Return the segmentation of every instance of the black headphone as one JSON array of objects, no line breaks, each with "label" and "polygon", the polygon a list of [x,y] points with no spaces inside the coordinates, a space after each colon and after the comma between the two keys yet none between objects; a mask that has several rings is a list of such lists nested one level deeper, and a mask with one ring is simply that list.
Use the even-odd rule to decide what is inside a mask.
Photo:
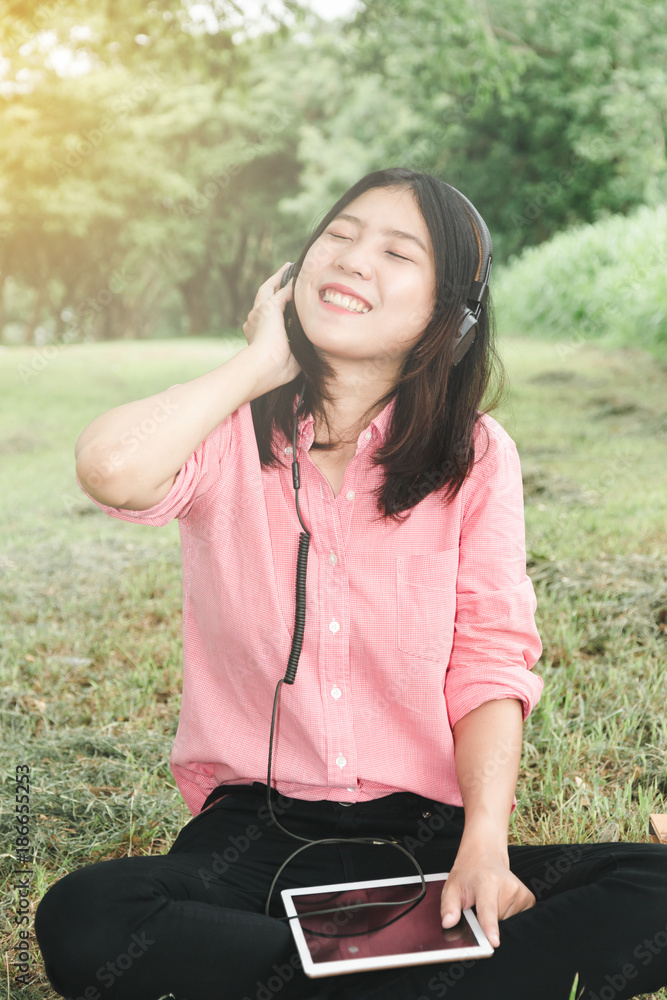
[{"label": "black headphone", "polygon": [[489,293],[489,284],[493,254],[492,240],[486,224],[471,202],[457,189],[447,184],[449,188],[460,196],[471,219],[479,251],[479,264],[467,298],[468,306],[464,308],[461,324],[454,342],[453,366],[458,364],[474,341],[481,313],[487,302]]},{"label": "black headphone", "polygon": [[[472,223],[479,251],[479,264],[467,298],[468,305],[464,309],[459,331],[454,341],[454,348],[452,364],[456,366],[462,359],[474,342],[482,310],[485,306],[489,296],[489,284],[493,254],[492,240],[486,224],[471,202],[457,189],[448,184],[446,186],[460,196]],[[284,287],[294,274],[296,261],[283,274],[280,287]]]}]

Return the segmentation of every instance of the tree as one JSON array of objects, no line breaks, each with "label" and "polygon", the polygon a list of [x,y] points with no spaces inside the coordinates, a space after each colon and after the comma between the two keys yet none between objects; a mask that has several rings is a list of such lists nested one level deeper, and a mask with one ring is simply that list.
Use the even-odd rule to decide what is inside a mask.
[{"label": "tree", "polygon": [[[320,202],[324,190],[339,194],[353,173],[388,165],[406,165],[432,173],[460,187],[481,210],[494,236],[497,259],[505,259],[524,245],[541,242],[562,227],[612,212],[626,212],[639,203],[664,200],[666,195],[665,124],[667,117],[667,35],[654,29],[665,18],[662,0],[565,0],[442,0],[436,5],[423,0],[366,0],[364,10],[342,31],[322,29],[302,76],[327,77],[333,99],[313,97],[317,109],[313,123],[302,127],[303,189],[295,203],[307,212]],[[336,152],[351,148],[355,167],[342,177]]]},{"label": "tree", "polygon": [[0,152],[1,275],[33,290],[33,305],[24,325],[26,341],[32,340],[40,322],[55,337],[149,335],[160,321],[160,304],[165,302],[172,318],[175,300],[183,302],[187,331],[197,334],[240,324],[251,307],[257,283],[276,267],[275,242],[285,236],[285,222],[272,209],[282,195],[297,188],[299,167],[293,154],[292,112],[275,104],[268,49],[280,43],[259,38],[235,47],[228,31],[187,31],[179,4],[171,12],[125,0],[120,9],[107,7],[81,24],[80,4],[61,1],[49,28],[89,65],[82,77],[59,77],[35,51],[38,42],[14,45],[25,33],[25,23],[4,22],[3,51],[11,55],[2,120],[5,141]]}]

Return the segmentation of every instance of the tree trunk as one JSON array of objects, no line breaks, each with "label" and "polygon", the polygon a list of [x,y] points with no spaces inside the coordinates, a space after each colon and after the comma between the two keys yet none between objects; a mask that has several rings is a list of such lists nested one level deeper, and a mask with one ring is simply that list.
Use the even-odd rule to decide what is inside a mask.
[{"label": "tree trunk", "polygon": [[0,272],[0,343],[3,343],[3,334],[5,322],[4,293],[4,287],[6,279],[6,273],[4,270]]},{"label": "tree trunk", "polygon": [[44,288],[41,284],[36,291],[31,318],[27,324],[24,339],[24,344],[29,345],[35,343],[34,335],[38,324],[45,298],[45,293]]},{"label": "tree trunk", "polygon": [[208,279],[208,268],[201,268],[186,281],[181,282],[179,286],[185,302],[188,321],[188,335],[197,336],[207,333],[210,326],[210,313],[206,294]]},{"label": "tree trunk", "polygon": [[243,228],[240,232],[233,265],[233,270],[228,283],[230,290],[230,299],[228,315],[232,327],[241,327],[247,316],[253,305],[254,293],[248,301],[247,289],[243,286],[242,277],[247,260],[247,253],[249,233],[247,228]]}]

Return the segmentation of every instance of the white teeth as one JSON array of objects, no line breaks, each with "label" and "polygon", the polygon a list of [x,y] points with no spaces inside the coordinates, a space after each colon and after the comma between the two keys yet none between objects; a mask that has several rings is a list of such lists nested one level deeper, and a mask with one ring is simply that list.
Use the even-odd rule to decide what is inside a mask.
[{"label": "white teeth", "polygon": [[323,300],[342,307],[350,311],[361,313],[366,313],[370,311],[370,307],[366,305],[360,300],[354,297],[344,295],[339,292],[327,287],[322,294]]}]

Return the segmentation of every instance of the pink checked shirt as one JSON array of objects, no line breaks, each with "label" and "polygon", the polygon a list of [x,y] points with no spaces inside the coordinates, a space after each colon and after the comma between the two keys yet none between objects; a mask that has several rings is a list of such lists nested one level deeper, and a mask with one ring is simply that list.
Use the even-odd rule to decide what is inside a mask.
[{"label": "pink checked shirt", "polygon": [[[543,681],[531,671],[542,650],[534,619],[536,595],[526,574],[522,482],[516,444],[493,418],[483,414],[476,424],[476,464],[453,502],[444,508],[440,490],[419,501],[403,524],[378,519],[373,490],[382,480],[383,466],[373,467],[369,458],[385,438],[394,404],[393,399],[360,435],[338,497],[308,454],[314,435],[312,415],[299,420],[297,436],[300,513],[311,535],[307,568],[305,633],[295,683],[282,686],[272,772],[279,793],[308,800],[363,801],[407,790],[444,803],[462,805],[454,764],[453,727],[460,718],[487,700],[520,698],[525,719],[540,697]],[[184,671],[181,711],[170,763],[177,785],[194,816],[217,784],[266,782],[269,732],[274,691],[288,663],[294,626],[296,561],[300,531],[291,473],[292,445],[278,429],[274,436],[286,468],[267,470],[260,465],[250,406],[247,402],[213,430],[183,466],[166,498],[140,513],[97,504],[104,512],[123,520],[161,527],[178,516],[182,543]]]}]

